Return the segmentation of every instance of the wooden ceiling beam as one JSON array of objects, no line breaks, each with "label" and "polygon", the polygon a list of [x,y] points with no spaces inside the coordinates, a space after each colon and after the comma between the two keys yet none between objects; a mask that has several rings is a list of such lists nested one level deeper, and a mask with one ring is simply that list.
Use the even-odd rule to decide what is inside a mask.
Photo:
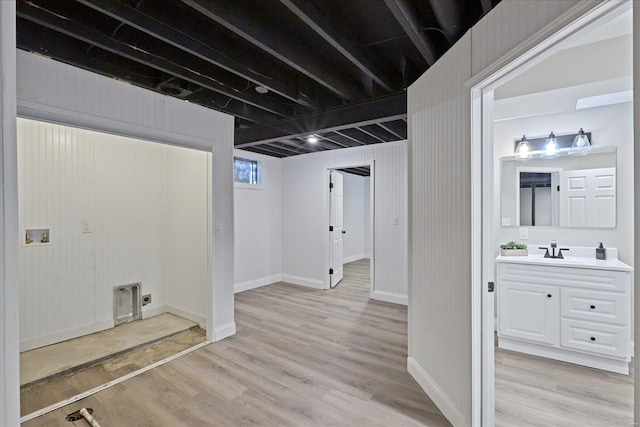
[{"label": "wooden ceiling beam", "polygon": [[321,112],[292,117],[275,122],[244,129],[238,129],[235,133],[235,144],[237,148],[277,141],[286,138],[292,138],[348,129],[359,126],[396,120],[406,117],[407,105],[406,91],[394,95],[373,99],[328,110]]},{"label": "wooden ceiling beam", "polygon": [[202,0],[182,0],[183,3],[191,7],[218,24],[261,49],[301,73],[314,80],[345,100],[355,101],[364,97],[363,89],[353,80],[345,78],[338,73],[325,62],[310,54],[305,47],[298,44],[296,40],[292,40],[269,26],[268,20],[250,20],[240,7],[232,2],[221,0],[213,2]]},{"label": "wooden ceiling beam", "polygon": [[[109,0],[75,0],[80,3],[115,19],[198,58],[232,73],[253,83],[264,87],[277,94],[300,105],[313,110],[317,110],[321,107],[306,97],[301,95],[299,91],[292,90],[281,80],[276,80],[266,77],[247,66],[231,59],[227,56],[208,46],[205,42],[185,33],[184,23],[168,22],[162,22],[149,16],[133,7],[120,2]],[[181,31],[177,31],[176,27],[181,27]]]},{"label": "wooden ceiling beam", "polygon": [[396,83],[401,81],[400,73],[393,70],[388,67],[384,69],[364,52],[353,44],[347,37],[342,35],[336,27],[310,2],[302,0],[280,0],[287,8],[336,50],[362,71],[365,75],[390,93],[401,89],[400,84]]},{"label": "wooden ceiling beam", "polygon": [[422,56],[429,66],[433,65],[436,60],[436,55],[430,43],[424,36],[420,30],[420,25],[413,12],[405,0],[383,0],[397,21],[402,27],[405,32]]}]

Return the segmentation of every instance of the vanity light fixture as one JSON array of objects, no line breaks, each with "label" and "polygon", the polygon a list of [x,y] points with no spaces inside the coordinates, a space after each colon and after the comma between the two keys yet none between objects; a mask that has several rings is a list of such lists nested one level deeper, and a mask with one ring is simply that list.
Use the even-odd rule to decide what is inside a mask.
[{"label": "vanity light fixture", "polygon": [[576,136],[571,146],[568,155],[586,155],[591,149],[591,145],[588,137],[581,127],[579,132]]},{"label": "vanity light fixture", "polygon": [[521,160],[526,160],[531,158],[531,154],[530,147],[528,140],[527,140],[525,135],[523,135],[522,139],[519,141],[515,153],[516,159]]},{"label": "vanity light fixture", "polygon": [[559,156],[559,151],[557,141],[555,134],[551,132],[545,143],[545,148],[543,153],[542,153],[541,157],[546,158],[555,158]]}]

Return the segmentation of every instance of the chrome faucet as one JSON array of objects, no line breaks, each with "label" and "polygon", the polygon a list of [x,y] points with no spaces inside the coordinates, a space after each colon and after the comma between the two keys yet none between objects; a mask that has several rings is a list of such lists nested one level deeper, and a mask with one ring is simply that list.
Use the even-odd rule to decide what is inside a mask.
[{"label": "chrome faucet", "polygon": [[[562,253],[563,250],[567,251],[571,249],[567,248],[557,248],[557,244],[556,240],[551,240],[550,249],[551,247],[551,255],[549,252],[549,247],[539,247],[539,249],[546,249],[545,253],[544,258],[563,259],[564,259],[564,257]],[[558,250],[557,255],[556,252],[556,247]]]}]

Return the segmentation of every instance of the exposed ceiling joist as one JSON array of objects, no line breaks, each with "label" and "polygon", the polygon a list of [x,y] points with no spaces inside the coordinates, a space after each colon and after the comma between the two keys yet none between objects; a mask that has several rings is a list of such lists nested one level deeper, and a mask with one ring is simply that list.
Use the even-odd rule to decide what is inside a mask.
[{"label": "exposed ceiling joist", "polygon": [[436,62],[436,56],[431,44],[426,39],[420,30],[418,22],[409,6],[406,2],[406,0],[383,0],[393,15],[427,63],[429,66]]},{"label": "exposed ceiling joist", "polygon": [[456,0],[429,0],[430,4],[438,22],[442,28],[447,34],[451,40],[458,40],[464,30],[465,30],[462,24],[462,18]]},{"label": "exposed ceiling joist", "polygon": [[145,65],[224,95],[231,98],[280,116],[286,116],[290,110],[274,101],[266,100],[258,95],[250,92],[241,93],[224,84],[201,73],[189,69],[139,48],[133,45],[125,43],[84,25],[77,23],[72,20],[49,12],[41,8],[33,7],[23,2],[19,2],[17,12],[18,17],[38,24],[50,29]]},{"label": "exposed ceiling joist", "polygon": [[282,81],[267,78],[251,68],[237,62],[209,47],[202,41],[186,35],[184,31],[179,31],[173,27],[177,23],[161,22],[128,5],[110,0],[76,0],[76,1],[158,39],[212,64],[235,74],[257,85],[263,86],[271,91],[303,106],[314,110],[320,107],[298,92],[286,86]]},{"label": "exposed ceiling joist", "polygon": [[293,117],[276,122],[245,129],[238,129],[235,134],[235,147],[239,148],[266,143],[283,139],[322,133],[382,122],[401,119],[406,116],[407,102],[406,91],[383,98],[378,98],[325,111],[321,113],[314,113]]},{"label": "exposed ceiling joist", "polygon": [[490,12],[490,11],[493,7],[492,2],[491,0],[481,0],[481,3],[484,16],[485,15]]},{"label": "exposed ceiling joist", "polygon": [[351,101],[363,98],[363,90],[356,83],[343,78],[328,67],[326,63],[319,60],[308,52],[306,48],[291,42],[281,34],[270,28],[267,21],[248,20],[246,14],[232,2],[225,1],[207,2],[203,0],[182,0],[182,2],[256,46],[310,78],[316,81],[342,98]]},{"label": "exposed ceiling joist", "polygon": [[357,126],[356,125],[355,129],[375,139],[380,142],[387,142],[386,140],[371,132],[361,127]]},{"label": "exposed ceiling joist", "polygon": [[333,130],[332,132],[347,140],[354,142],[356,144],[353,146],[364,145],[365,145],[365,143],[356,138],[353,137],[345,133],[338,130]]},{"label": "exposed ceiling joist", "polygon": [[[396,82],[401,81],[401,75],[388,67],[383,67],[375,63],[375,61],[358,48],[346,37],[340,34],[338,29],[311,3],[304,0],[280,0],[286,7],[346,58],[363,72],[368,77],[385,89],[391,92],[401,89]],[[398,75],[392,78],[393,73]]]},{"label": "exposed ceiling joist", "polygon": [[378,123],[378,127],[379,126],[396,137],[398,138],[398,140],[406,139],[406,136],[404,136],[397,132],[387,123]]}]

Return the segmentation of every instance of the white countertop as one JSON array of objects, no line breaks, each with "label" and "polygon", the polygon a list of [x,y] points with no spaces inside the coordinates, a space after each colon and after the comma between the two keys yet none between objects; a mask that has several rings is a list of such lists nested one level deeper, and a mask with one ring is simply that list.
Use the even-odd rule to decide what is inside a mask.
[{"label": "white countertop", "polygon": [[530,254],[527,256],[507,256],[497,255],[496,262],[524,264],[546,265],[562,267],[581,268],[609,270],[628,271],[633,271],[632,267],[615,258],[613,259],[599,260],[594,258],[584,257],[578,257],[566,256],[562,259],[544,258],[543,254]]}]

